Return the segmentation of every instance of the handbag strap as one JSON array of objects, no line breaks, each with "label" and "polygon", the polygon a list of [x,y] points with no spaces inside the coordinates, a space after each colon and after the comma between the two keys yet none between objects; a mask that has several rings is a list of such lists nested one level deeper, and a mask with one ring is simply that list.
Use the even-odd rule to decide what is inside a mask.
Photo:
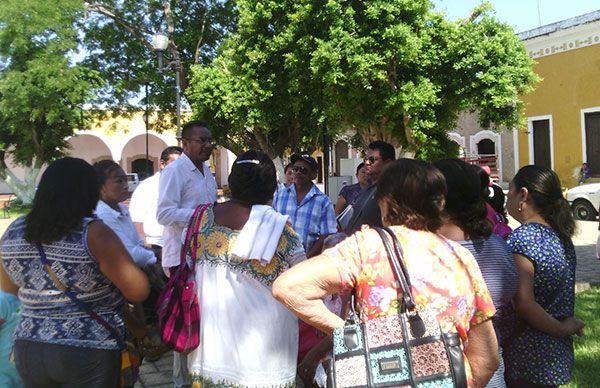
[{"label": "handbag strap", "polygon": [[374,228],[378,233],[382,240],[396,281],[398,281],[402,291],[402,299],[398,298],[404,308],[409,311],[414,311],[416,307],[412,293],[410,279],[402,258],[402,248],[394,233],[388,228]]},{"label": "handbag strap", "polygon": [[116,341],[120,349],[124,349],[125,345],[113,326],[98,314],[94,311],[93,311],[89,305],[82,301],[62,283],[51,267],[50,263],[41,244],[37,242],[36,247],[40,255],[40,258],[48,274],[53,281],[56,287],[61,291],[76,305],[93,319],[107,330]]},{"label": "handbag strap", "polygon": [[186,259],[187,249],[190,239],[192,243],[191,258],[191,269],[192,273],[195,273],[195,263],[196,263],[198,247],[197,242],[197,234],[198,236],[200,222],[206,209],[211,205],[209,204],[201,204],[195,208],[194,212],[189,221],[184,242],[182,245],[180,253],[180,266],[186,264]]}]

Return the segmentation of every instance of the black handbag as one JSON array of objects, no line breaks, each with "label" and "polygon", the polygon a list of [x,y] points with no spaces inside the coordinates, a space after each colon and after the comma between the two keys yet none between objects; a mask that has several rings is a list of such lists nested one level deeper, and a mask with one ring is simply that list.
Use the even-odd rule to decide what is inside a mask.
[{"label": "black handbag", "polygon": [[354,305],[354,294],[350,303],[351,309],[344,327],[335,329],[333,335],[333,357],[328,375],[328,387],[462,387],[467,387],[464,358],[458,333],[444,333],[437,320],[435,312],[425,307],[417,306],[413,298],[410,285],[410,279],[402,258],[402,250],[399,242],[393,232],[388,229],[375,228],[382,238],[394,276],[402,291],[398,300],[400,307],[398,315],[375,318],[367,321],[361,320]]}]

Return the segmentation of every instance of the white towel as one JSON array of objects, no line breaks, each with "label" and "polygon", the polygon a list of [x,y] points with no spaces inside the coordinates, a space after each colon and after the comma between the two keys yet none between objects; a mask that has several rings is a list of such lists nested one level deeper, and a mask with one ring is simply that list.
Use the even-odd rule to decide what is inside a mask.
[{"label": "white towel", "polygon": [[260,260],[263,265],[269,264],[275,254],[282,232],[290,216],[280,214],[271,207],[266,205],[253,205],[248,220],[240,232],[231,254],[241,260]]}]

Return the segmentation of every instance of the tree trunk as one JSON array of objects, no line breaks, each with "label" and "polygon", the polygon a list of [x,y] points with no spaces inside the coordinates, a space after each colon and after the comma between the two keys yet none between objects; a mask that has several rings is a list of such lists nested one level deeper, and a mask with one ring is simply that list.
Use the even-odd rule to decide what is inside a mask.
[{"label": "tree trunk", "polygon": [[285,161],[280,157],[278,156],[273,159],[273,163],[274,163],[277,175],[278,182],[283,183],[285,183],[285,170],[284,172],[285,165]]},{"label": "tree trunk", "polygon": [[0,163],[0,178],[4,179],[7,185],[10,189],[24,205],[31,205],[36,191],[36,181],[40,171],[40,168],[35,166],[26,166],[25,171],[24,178],[20,179],[9,169],[7,167],[5,163]]}]

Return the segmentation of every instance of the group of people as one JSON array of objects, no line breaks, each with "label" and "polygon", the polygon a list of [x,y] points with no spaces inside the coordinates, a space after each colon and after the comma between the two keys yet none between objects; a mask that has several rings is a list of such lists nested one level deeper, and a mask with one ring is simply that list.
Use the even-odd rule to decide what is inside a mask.
[{"label": "group of people", "polygon": [[[195,273],[200,311],[200,345],[189,354],[175,354],[173,372],[174,386],[325,386],[324,366],[332,348],[331,333],[343,325],[351,291],[355,290],[356,306],[365,320],[399,313],[401,296],[376,227],[388,227],[399,240],[417,304],[433,308],[443,330],[460,334],[469,387],[553,387],[569,382],[574,361],[572,335],[582,334],[584,324],[574,317],[575,252],[571,239],[576,227],[556,174],[544,167],[524,166],[510,183],[505,209],[522,225],[511,233],[506,223],[503,191],[497,192],[484,170],[456,158],[430,162],[395,158],[394,146],[379,140],[367,146],[364,163],[357,168],[358,185],[342,191],[336,205],[314,184],[319,164],[308,154],[294,153],[284,175],[290,180],[278,185],[275,164],[264,152],[251,150],[237,156],[228,179],[230,199],[217,203],[217,185],[207,163],[215,144],[206,123],[193,120],[182,127],[182,149],[171,147],[161,154],[161,170],[137,188],[129,209],[121,203],[127,196],[125,173],[115,162],[104,161],[92,166],[77,158],[63,158],[51,164],[42,176],[30,214],[13,221],[0,241],[0,281],[2,292],[17,296],[22,306],[14,334],[14,363],[26,387],[118,386],[122,342],[141,305],[151,299],[157,280],[179,265],[183,231],[198,204],[207,204],[193,242],[198,248]],[[351,205],[352,215],[342,231],[336,221],[336,214]],[[89,307],[92,315],[67,295],[67,291]]]}]

